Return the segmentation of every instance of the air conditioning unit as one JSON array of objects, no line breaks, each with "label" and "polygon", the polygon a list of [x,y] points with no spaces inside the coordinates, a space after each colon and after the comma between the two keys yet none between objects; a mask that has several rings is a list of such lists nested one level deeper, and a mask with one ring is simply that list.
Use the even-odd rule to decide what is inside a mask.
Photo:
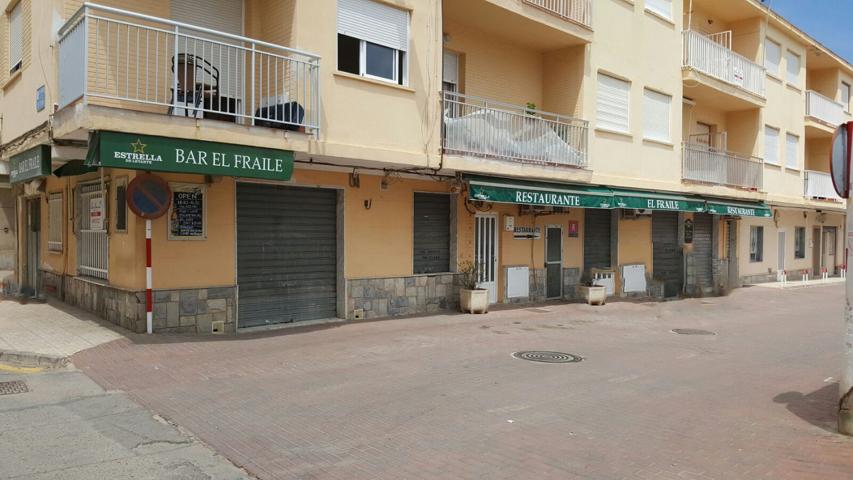
[{"label": "air conditioning unit", "polygon": [[637,216],[651,216],[653,212],[651,209],[636,209],[635,211]]},{"label": "air conditioning unit", "polygon": [[622,209],[622,215],[623,219],[637,219],[641,216],[648,216],[652,215],[652,210],[648,209]]}]

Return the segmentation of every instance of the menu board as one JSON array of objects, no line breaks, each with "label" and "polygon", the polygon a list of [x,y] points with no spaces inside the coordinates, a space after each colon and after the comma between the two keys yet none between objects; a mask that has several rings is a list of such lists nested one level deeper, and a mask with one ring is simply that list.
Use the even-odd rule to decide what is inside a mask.
[{"label": "menu board", "polygon": [[206,238],[205,223],[205,190],[203,186],[197,185],[173,185],[171,209],[169,227],[169,239],[202,239]]}]

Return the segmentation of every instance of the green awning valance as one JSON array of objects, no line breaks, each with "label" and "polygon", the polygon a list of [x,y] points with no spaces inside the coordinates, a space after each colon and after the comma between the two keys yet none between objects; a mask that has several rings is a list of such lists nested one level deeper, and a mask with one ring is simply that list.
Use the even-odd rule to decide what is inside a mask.
[{"label": "green awning valance", "polygon": [[81,175],[97,171],[97,167],[89,166],[86,165],[83,160],[71,160],[52,171],[56,177],[64,177]]},{"label": "green awning valance", "polygon": [[598,208],[607,209],[612,208],[612,194],[609,189],[583,185],[536,182],[479,176],[465,176],[469,183],[469,198],[472,200],[505,203],[575,208]]},{"label": "green awning valance", "polygon": [[719,215],[759,217],[772,217],[772,213],[771,208],[762,202],[747,202],[719,199],[707,199],[706,202],[707,207],[706,212]]},{"label": "green awning valance", "polygon": [[704,199],[697,197],[693,197],[661,192],[650,191],[621,190],[613,190],[614,202],[614,208],[644,209],[655,210],[693,212],[704,212],[706,207]]}]

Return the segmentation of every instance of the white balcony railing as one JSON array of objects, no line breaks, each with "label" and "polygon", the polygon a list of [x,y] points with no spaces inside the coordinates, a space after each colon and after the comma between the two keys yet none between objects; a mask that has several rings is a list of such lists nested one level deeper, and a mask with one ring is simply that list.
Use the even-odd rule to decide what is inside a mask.
[{"label": "white balcony railing", "polygon": [[59,108],[64,107],[80,99],[116,107],[198,118],[205,118],[288,129],[316,131],[320,125],[318,74],[319,56],[271,43],[92,3],[85,3],[59,31]]},{"label": "white balcony railing", "polygon": [[804,180],[804,194],[807,198],[831,200],[841,202],[842,200],[838,195],[835,190],[830,174],[823,172],[806,170]]},{"label": "white balcony railing", "polygon": [[591,28],[591,13],[592,7],[591,0],[521,0],[525,3],[535,6],[561,18],[575,22]]},{"label": "white balcony railing", "polygon": [[443,92],[443,151],[448,154],[476,156],[528,163],[582,167],[587,165],[588,121],[519,106],[451,92]]},{"label": "white balcony railing", "polygon": [[689,144],[684,143],[683,148],[683,179],[693,181],[712,184],[729,186],[760,191],[763,187],[763,160],[734,153],[711,148],[705,145]]},{"label": "white balcony railing", "polygon": [[685,30],[683,34],[683,67],[691,68],[710,76],[739,87],[762,97],[765,95],[765,68],[759,65],[725,47],[717,41],[701,33],[691,30]]},{"label": "white balcony railing", "polygon": [[809,90],[806,93],[806,116],[812,117],[831,125],[836,126],[845,122],[845,113],[843,105],[815,91]]}]

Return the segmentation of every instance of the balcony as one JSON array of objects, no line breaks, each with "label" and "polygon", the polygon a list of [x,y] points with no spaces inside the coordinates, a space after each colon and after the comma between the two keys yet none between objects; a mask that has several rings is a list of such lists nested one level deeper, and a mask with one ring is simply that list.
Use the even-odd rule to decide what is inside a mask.
[{"label": "balcony", "polygon": [[765,68],[731,50],[730,45],[731,35],[707,35],[691,30],[685,30],[683,34],[683,77],[685,81],[696,81],[700,86],[685,90],[685,96],[695,95],[707,102],[728,110],[760,107],[764,105],[765,87]]},{"label": "balcony", "polygon": [[804,196],[811,199],[835,201],[841,203],[842,199],[836,193],[830,174],[828,173],[810,170],[806,170],[804,181]]},{"label": "balcony", "polygon": [[444,154],[489,158],[513,162],[584,168],[588,163],[588,122],[571,117],[461,94],[445,91],[443,95],[443,131],[442,145]]},{"label": "balcony", "polygon": [[732,187],[756,191],[761,191],[763,187],[763,159],[751,157],[713,148],[706,145],[685,143],[683,147],[683,171],[682,176],[684,180]]},{"label": "balcony", "polygon": [[591,27],[591,17],[592,7],[591,0],[522,0],[523,3],[534,6],[560,18],[583,25],[587,27]]},{"label": "balcony", "polygon": [[833,100],[813,90],[807,90],[806,95],[806,116],[817,120],[830,126],[835,127],[845,122],[845,116],[844,105]]},{"label": "balcony", "polygon": [[64,108],[82,99],[85,103],[174,116],[216,120],[290,130],[316,132],[320,125],[318,76],[319,56],[279,45],[133,12],[87,3],[59,30],[59,109]]}]

